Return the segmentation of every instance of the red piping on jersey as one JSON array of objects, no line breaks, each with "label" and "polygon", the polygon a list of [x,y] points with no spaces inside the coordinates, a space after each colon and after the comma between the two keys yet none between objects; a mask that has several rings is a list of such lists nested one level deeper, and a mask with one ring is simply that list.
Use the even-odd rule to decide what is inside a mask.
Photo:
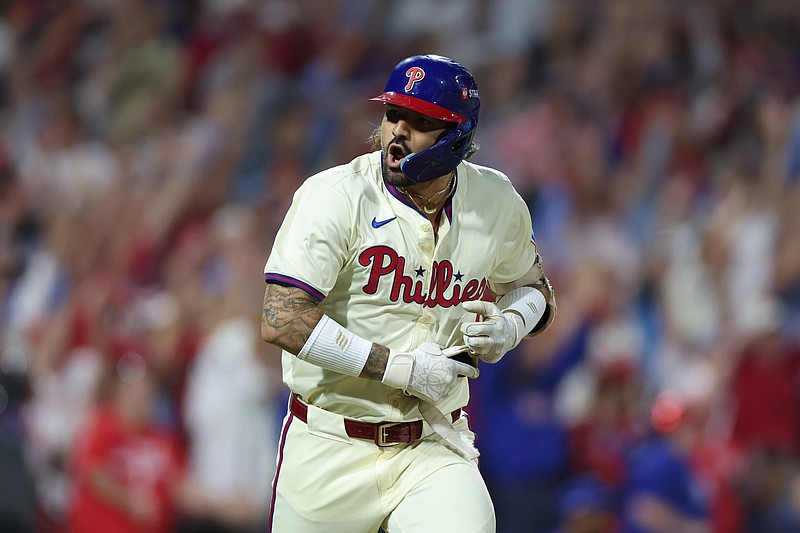
[{"label": "red piping on jersey", "polygon": [[270,506],[269,518],[267,528],[267,533],[271,533],[272,529],[275,509],[277,487],[278,479],[284,455],[284,449],[286,441],[286,437],[290,425],[294,417],[291,413],[289,413],[281,434],[280,444],[276,469],[272,484],[272,494]]},{"label": "red piping on jersey", "polygon": [[302,281],[292,277],[277,273],[271,272],[265,274],[265,282],[269,281],[273,281],[294,286],[306,292],[319,301],[324,300],[325,296],[324,294],[312,286]]},{"label": "red piping on jersey", "polygon": [[404,204],[410,207],[416,211],[424,216],[424,214],[404,195],[394,186],[387,183],[386,185],[387,189],[390,193],[394,197]]}]

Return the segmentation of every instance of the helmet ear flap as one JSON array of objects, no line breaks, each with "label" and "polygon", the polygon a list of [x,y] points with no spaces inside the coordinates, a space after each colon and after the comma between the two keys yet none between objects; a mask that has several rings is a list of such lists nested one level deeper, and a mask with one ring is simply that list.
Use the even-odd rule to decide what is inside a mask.
[{"label": "helmet ear flap", "polygon": [[460,159],[457,164],[461,162],[467,154],[472,143],[477,125],[477,119],[470,117],[465,121],[458,125],[456,129],[461,133],[460,137],[452,144],[452,153]]},{"label": "helmet ear flap", "polygon": [[427,182],[452,172],[465,157],[470,148],[477,124],[477,118],[470,117],[455,128],[444,133],[436,144],[420,153],[408,155],[401,164],[401,169],[408,178],[417,183]]}]

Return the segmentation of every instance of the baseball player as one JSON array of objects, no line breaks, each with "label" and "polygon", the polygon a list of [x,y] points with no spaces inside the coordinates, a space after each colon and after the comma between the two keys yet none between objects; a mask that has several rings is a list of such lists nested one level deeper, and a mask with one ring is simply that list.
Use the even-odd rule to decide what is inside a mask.
[{"label": "baseball player", "polygon": [[[269,527],[271,532],[374,533],[380,527],[389,532],[493,532],[495,527],[493,506],[477,466],[477,455],[464,408],[469,398],[468,378],[478,377],[477,360],[493,364],[523,339],[543,331],[553,319],[556,311],[552,288],[543,273],[534,242],[529,211],[505,174],[465,161],[478,147],[472,142],[479,119],[480,96],[474,77],[465,67],[443,56],[423,55],[406,58],[392,70],[383,93],[372,99],[384,103],[385,115],[373,138],[377,150],[308,178],[296,192],[265,266],[266,287],[261,328],[263,339],[282,348],[283,379],[291,391],[289,407],[282,430]],[[452,355],[465,350],[473,357],[460,360]]]}]

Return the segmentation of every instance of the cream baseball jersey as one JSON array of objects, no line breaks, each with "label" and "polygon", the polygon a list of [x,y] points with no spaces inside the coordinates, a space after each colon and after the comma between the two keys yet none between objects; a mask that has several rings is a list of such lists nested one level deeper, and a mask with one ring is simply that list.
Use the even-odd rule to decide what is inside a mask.
[{"label": "cream baseball jersey", "polygon": [[[398,350],[409,350],[426,341],[445,347],[461,344],[460,322],[466,318],[460,303],[481,298],[493,284],[516,281],[530,270],[536,255],[529,210],[506,176],[498,171],[464,161],[457,167],[454,189],[446,204],[436,240],[429,219],[396,188],[383,182],[380,151],[357,157],[348,164],[335,167],[308,178],[296,192],[265,266],[265,280],[298,287],[320,301],[320,307],[329,317],[365,339]],[[282,356],[283,380],[289,388],[309,402],[345,416],[370,422],[420,420],[416,399],[377,381],[345,375],[318,367],[284,351]],[[444,414],[467,404],[469,397],[467,378],[460,378],[458,385],[436,405]]]}]

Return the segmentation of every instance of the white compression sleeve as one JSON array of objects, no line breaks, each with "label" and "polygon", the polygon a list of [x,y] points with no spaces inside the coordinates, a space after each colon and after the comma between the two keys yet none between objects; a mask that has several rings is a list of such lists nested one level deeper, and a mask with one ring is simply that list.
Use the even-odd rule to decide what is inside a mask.
[{"label": "white compression sleeve", "polygon": [[373,343],[362,338],[337,323],[326,315],[323,315],[297,356],[298,358],[326,369],[353,376],[359,376],[367,360]]},{"label": "white compression sleeve", "polygon": [[547,308],[547,304],[544,296],[540,291],[532,287],[527,286],[514,289],[505,295],[497,302],[497,306],[503,311],[513,311],[519,314],[522,318],[523,330],[518,332],[518,341],[532,330],[545,313]]}]

